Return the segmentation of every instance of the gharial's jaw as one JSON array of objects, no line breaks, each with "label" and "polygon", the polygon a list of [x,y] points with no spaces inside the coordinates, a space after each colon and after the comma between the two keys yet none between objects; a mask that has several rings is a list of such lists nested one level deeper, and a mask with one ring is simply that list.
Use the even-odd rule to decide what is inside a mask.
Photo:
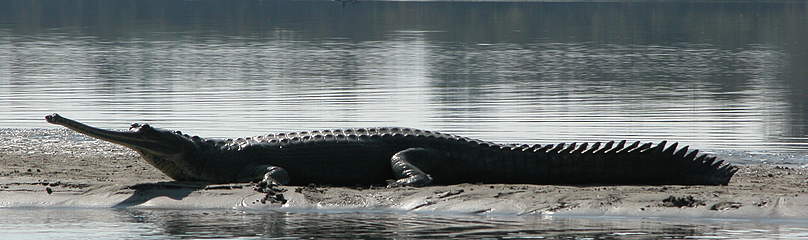
[{"label": "gharial's jaw", "polygon": [[108,130],[97,128],[66,118],[54,113],[45,117],[46,121],[52,124],[62,125],[75,131],[91,137],[121,145],[137,151],[143,151],[150,154],[159,155],[166,155],[181,154],[185,147],[188,140],[184,139],[181,135],[173,133],[169,131],[153,128],[146,124],[133,124],[129,132],[123,132]]}]

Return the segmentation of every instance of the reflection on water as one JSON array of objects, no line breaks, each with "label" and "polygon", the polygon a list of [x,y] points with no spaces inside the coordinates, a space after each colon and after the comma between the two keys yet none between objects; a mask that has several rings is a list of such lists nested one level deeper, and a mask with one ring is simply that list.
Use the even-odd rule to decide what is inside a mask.
[{"label": "reflection on water", "polygon": [[124,128],[134,121],[149,121],[160,127],[175,128],[203,136],[224,137],[259,135],[267,132],[320,128],[392,125],[434,129],[493,141],[536,143],[567,141],[638,140],[670,139],[701,148],[803,154],[808,148],[808,67],[808,27],[808,9],[806,2],[747,2],[679,1],[572,3],[536,2],[496,3],[364,1],[344,7],[329,1],[221,1],[95,0],[54,2],[13,0],[0,2],[0,128],[50,127],[41,118],[51,111],[107,128]]},{"label": "reflection on water", "polygon": [[763,220],[726,220],[718,221],[691,219],[593,218],[575,217],[495,216],[409,214],[382,212],[282,212],[271,211],[251,212],[238,211],[176,210],[37,209],[0,209],[0,236],[4,239],[88,239],[155,239],[178,238],[243,239],[263,238],[306,239],[397,239],[421,238],[432,239],[461,238],[546,239],[762,239],[808,239],[808,225],[803,222],[770,223]]}]

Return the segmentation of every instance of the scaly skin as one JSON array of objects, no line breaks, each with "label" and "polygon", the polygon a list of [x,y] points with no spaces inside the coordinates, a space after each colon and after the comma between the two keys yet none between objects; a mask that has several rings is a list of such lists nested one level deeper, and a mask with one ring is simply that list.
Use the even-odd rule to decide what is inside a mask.
[{"label": "scaly skin", "polygon": [[655,145],[621,142],[543,145],[502,145],[454,135],[409,128],[365,128],[272,134],[250,138],[231,140],[207,139],[150,127],[146,124],[133,124],[128,133],[98,129],[54,114],[45,117],[48,122],[64,126],[89,136],[125,146],[136,151],[148,162],[173,179],[181,181],[200,181],[212,183],[250,182],[263,179],[265,184],[292,185],[320,184],[327,185],[360,185],[423,186],[433,184],[481,183],[582,184],[635,184],[648,185],[671,184],[694,185],[726,185],[738,169],[717,159],[713,156],[699,155],[697,150],[688,152],[688,147],[677,149],[676,143],[666,148],[664,141]]}]

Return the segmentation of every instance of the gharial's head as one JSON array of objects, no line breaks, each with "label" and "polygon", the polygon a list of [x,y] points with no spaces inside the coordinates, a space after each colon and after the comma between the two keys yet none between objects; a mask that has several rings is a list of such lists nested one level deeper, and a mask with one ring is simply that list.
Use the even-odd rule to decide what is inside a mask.
[{"label": "gharial's head", "polygon": [[115,131],[96,128],[81,123],[61,116],[57,114],[52,114],[45,117],[46,121],[50,123],[64,126],[73,130],[91,137],[121,145],[127,147],[136,151],[150,163],[174,179],[182,178],[176,170],[178,166],[175,161],[191,151],[194,147],[193,140],[186,135],[177,132],[154,128],[147,124],[132,124],[128,132],[124,131]]}]

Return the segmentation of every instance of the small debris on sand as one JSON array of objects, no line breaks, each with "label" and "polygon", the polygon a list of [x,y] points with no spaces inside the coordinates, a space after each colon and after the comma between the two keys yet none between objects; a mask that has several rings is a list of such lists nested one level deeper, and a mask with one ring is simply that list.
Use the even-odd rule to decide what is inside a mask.
[{"label": "small debris on sand", "polygon": [[715,204],[710,207],[710,210],[719,211],[735,209],[741,208],[742,204],[738,202],[724,201]]},{"label": "small debris on sand", "polygon": [[444,198],[460,194],[464,192],[464,190],[462,189],[455,189],[457,190],[443,191],[444,192],[440,191],[433,192],[438,195],[435,197],[440,198]]},{"label": "small debris on sand", "polygon": [[322,194],[326,192],[327,188],[320,188],[316,185],[314,184],[310,184],[304,187],[298,187],[293,190],[297,193],[309,192],[310,193],[318,193]]},{"label": "small debris on sand", "polygon": [[692,195],[689,195],[685,197],[676,197],[672,195],[667,198],[663,200],[662,206],[667,207],[680,207],[678,208],[687,207],[693,207],[705,205],[703,201],[695,199]]}]

